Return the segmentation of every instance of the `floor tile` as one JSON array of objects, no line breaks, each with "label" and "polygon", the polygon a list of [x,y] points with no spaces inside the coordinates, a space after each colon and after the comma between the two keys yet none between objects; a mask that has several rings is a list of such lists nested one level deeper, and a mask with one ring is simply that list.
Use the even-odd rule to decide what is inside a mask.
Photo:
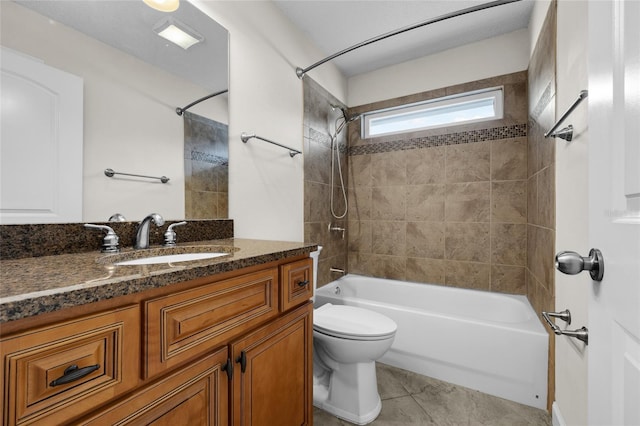
[{"label": "floor tile", "polygon": [[[387,365],[377,363],[378,387],[383,406],[380,415],[371,425],[376,426],[432,426],[551,426],[550,415],[545,411],[462,387]],[[347,426],[352,424],[314,407],[314,425],[319,426]]]}]

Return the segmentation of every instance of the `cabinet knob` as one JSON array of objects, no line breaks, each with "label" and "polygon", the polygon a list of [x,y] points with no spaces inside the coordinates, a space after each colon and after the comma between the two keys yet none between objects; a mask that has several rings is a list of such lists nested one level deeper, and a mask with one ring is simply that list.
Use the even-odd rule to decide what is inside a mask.
[{"label": "cabinet knob", "polygon": [[303,280],[305,281],[301,281],[297,283],[298,286],[303,287],[309,284],[309,280]]}]

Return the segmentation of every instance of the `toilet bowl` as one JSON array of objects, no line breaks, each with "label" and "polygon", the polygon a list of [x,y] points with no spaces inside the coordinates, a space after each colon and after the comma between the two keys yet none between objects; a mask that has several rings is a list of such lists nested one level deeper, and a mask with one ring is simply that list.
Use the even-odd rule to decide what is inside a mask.
[{"label": "toilet bowl", "polygon": [[[313,401],[315,406],[355,424],[366,424],[372,422],[379,414],[382,406],[377,386],[375,363],[391,346],[397,329],[396,322],[383,315],[366,309],[340,305],[326,304],[314,310],[313,328],[314,350],[313,358],[314,394]],[[322,246],[316,251],[311,253],[314,264],[314,287],[316,284],[318,259]]]}]

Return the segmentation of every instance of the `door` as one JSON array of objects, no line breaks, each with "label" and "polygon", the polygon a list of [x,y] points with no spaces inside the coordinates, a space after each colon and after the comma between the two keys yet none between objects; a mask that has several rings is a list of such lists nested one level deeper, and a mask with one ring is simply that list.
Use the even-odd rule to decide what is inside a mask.
[{"label": "door", "polygon": [[231,347],[232,359],[236,361],[232,383],[231,424],[237,426],[303,426],[312,424],[312,305],[308,303],[301,307],[233,343]]},{"label": "door", "polygon": [[589,5],[589,216],[589,239],[591,247],[601,249],[604,259],[604,279],[600,282],[591,282],[589,299],[588,420],[590,425],[640,425],[640,1],[591,1]]},{"label": "door", "polygon": [[0,149],[0,224],[31,223],[76,222],[82,221],[83,105],[83,80],[79,77],[48,66],[39,61],[3,47],[0,52],[1,58],[1,88],[2,92],[0,114],[1,126]]}]

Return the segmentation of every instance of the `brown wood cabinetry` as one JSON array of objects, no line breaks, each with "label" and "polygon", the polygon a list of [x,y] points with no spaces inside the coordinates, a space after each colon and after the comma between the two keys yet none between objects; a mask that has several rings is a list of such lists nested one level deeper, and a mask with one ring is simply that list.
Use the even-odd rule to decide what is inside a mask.
[{"label": "brown wood cabinetry", "polygon": [[300,256],[288,262],[284,260],[242,270],[208,277],[119,298],[78,311],[72,311],[68,317],[58,315],[56,324],[43,326],[41,322],[23,327],[12,326],[12,335],[0,337],[2,425],[45,424],[120,425],[258,425],[299,426],[312,424],[312,304],[308,301],[312,290],[311,260]]},{"label": "brown wood cabinetry", "polygon": [[290,426],[312,425],[312,348],[309,344],[312,340],[312,304],[307,304],[232,343],[231,347],[232,359],[237,363],[232,383],[232,425],[253,426],[271,426],[275,425]]},{"label": "brown wood cabinetry", "polygon": [[144,301],[145,323],[147,340],[145,347],[145,375],[148,377],[164,371],[198,355],[228,342],[230,336],[236,335],[244,329],[254,326],[278,315],[278,272],[275,267],[265,270],[202,286],[182,292]]},{"label": "brown wood cabinetry", "polygon": [[109,425],[142,425],[166,426],[194,425],[213,426],[228,425],[228,384],[227,375],[222,369],[227,360],[227,347],[223,348],[214,353],[206,356],[185,368],[160,379],[90,417],[78,422],[77,424],[98,426]]},{"label": "brown wood cabinetry", "polygon": [[280,294],[280,302],[281,310],[285,311],[293,307],[305,302],[311,298],[313,294],[313,282],[312,259],[308,258],[295,262],[291,262],[284,265],[280,266],[282,281],[282,288]]},{"label": "brown wood cabinetry", "polygon": [[0,373],[3,385],[0,391],[3,403],[3,424],[61,424],[78,415],[87,412],[136,386],[139,379],[140,336],[139,317],[139,307],[135,305],[50,326],[28,331],[0,341],[3,364]]}]

